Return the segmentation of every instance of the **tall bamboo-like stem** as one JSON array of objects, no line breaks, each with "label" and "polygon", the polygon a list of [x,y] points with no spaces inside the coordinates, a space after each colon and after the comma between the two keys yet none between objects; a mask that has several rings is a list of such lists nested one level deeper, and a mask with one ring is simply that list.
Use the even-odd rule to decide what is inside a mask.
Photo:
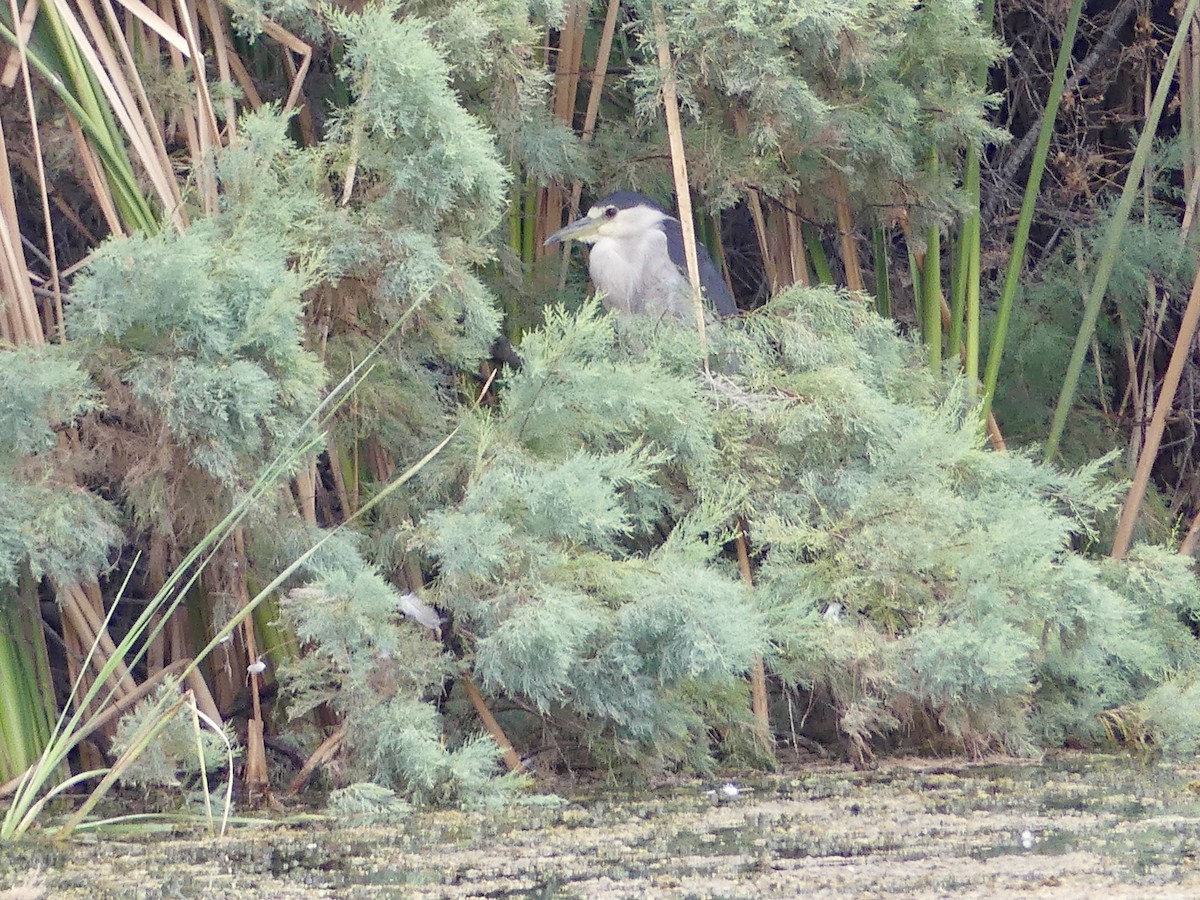
[{"label": "tall bamboo-like stem", "polygon": [[766,235],[771,247],[771,253],[775,261],[776,273],[780,281],[780,287],[809,283],[800,218],[789,207],[795,203],[795,198],[786,196],[766,210]]},{"label": "tall bamboo-like stem", "polygon": [[349,725],[343,722],[326,738],[308,758],[297,774],[289,784],[288,792],[293,795],[298,794],[306,785],[318,768],[333,758],[340,750],[348,733]]},{"label": "tall bamboo-like stem", "polygon": [[834,195],[836,216],[847,287],[853,291],[863,291],[865,286],[858,258],[857,248],[853,233],[853,218],[849,201],[848,189],[844,177],[840,171],[835,171],[831,179]]},{"label": "tall bamboo-like stem", "polygon": [[[559,43],[554,78],[553,115],[566,127],[571,127],[577,95],[588,9],[588,5],[580,0],[575,0],[567,5],[565,20],[559,32]],[[547,235],[561,226],[564,201],[562,189],[555,183],[539,190],[539,210],[534,238],[534,251],[539,258],[544,252],[543,241]]]},{"label": "tall bamboo-like stem", "polygon": [[1082,7],[1083,0],[1073,0],[1067,19],[1041,127],[1030,170],[995,322],[984,375],[983,411],[985,415],[990,412],[994,398],[1010,316],[1018,287],[1033,216],[1062,94]]},{"label": "tall bamboo-like stem", "polygon": [[[967,195],[970,209],[961,226],[956,250],[951,291],[951,314],[947,345],[952,348],[964,342],[964,334],[974,331],[976,338],[975,347],[968,347],[968,368],[973,368],[977,378],[978,370],[978,319],[980,232],[979,204],[980,200],[980,167],[978,151],[972,146],[967,151],[966,172],[964,178],[964,191]],[[974,326],[967,320],[974,316]],[[969,301],[973,293],[974,302]]]},{"label": "tall bamboo-like stem", "polygon": [[0,590],[0,724],[0,780],[10,779],[27,768],[35,761],[45,745],[56,710],[52,691],[47,701],[32,666],[37,666],[46,651],[30,644],[31,640],[41,641],[40,616],[36,620],[36,635],[28,626],[31,615],[38,608],[29,572],[23,572],[17,587]]},{"label": "tall bamboo-like stem", "polygon": [[[269,780],[264,741],[264,725],[260,694],[263,671],[260,660],[260,651],[254,626],[253,614],[243,616],[241,624],[247,657],[250,661],[247,672],[253,711],[247,722],[246,764],[243,777],[251,798],[262,798],[269,790]],[[261,598],[256,602],[251,598],[246,581],[247,563],[245,552],[244,526],[239,525],[234,531],[232,544],[228,549],[235,564],[229,569],[234,582],[232,586],[241,609],[251,612],[262,602]]]},{"label": "tall bamboo-like stem", "polygon": [[771,248],[771,244],[768,234],[765,215],[759,194],[752,190],[747,195],[747,201],[751,214],[770,291],[772,294],[781,287],[779,272]]},{"label": "tall bamboo-like stem", "polygon": [[506,764],[510,772],[517,772],[522,770],[522,762],[502,728],[488,707],[481,693],[472,680],[470,674],[463,672],[459,679],[463,688],[485,728],[499,746]]},{"label": "tall bamboo-like stem", "polygon": [[[755,723],[755,733],[761,749],[774,761],[774,741],[771,729],[768,706],[765,666],[761,655],[756,654],[752,660],[751,675],[751,705]],[[742,579],[748,589],[753,589],[753,578],[749,556],[749,546],[745,522],[740,522],[736,542],[736,550]]]},{"label": "tall bamboo-like stem", "polygon": [[[1145,495],[1168,415],[1174,402],[1180,379],[1190,353],[1200,315],[1198,297],[1200,290],[1200,272],[1198,272],[1182,319],[1168,366],[1140,454],[1133,481],[1122,508],[1111,554],[1114,558],[1123,558],[1129,550],[1133,532]],[[1188,142],[1188,149],[1184,163],[1185,184],[1190,184],[1188,200],[1179,236],[1180,249],[1185,245],[1196,201],[1195,196],[1200,186],[1199,159],[1194,141],[1194,118],[1198,92],[1197,83],[1198,46],[1198,23],[1195,16],[1178,20],[1180,32],[1189,32],[1190,53],[1182,54],[1180,76],[1180,101],[1181,119]],[[1191,555],[1200,536],[1200,514],[1193,521],[1180,547],[1180,554]],[[1161,320],[1165,313],[1165,298],[1153,327],[1154,334],[1161,333]],[[1147,176],[1143,180],[1144,188],[1149,191],[1151,179]]]},{"label": "tall bamboo-like stem", "polygon": [[[121,129],[110,136],[115,144],[126,139],[138,159],[166,215],[174,220],[177,227],[183,227],[185,220],[178,198],[178,185],[173,171],[159,156],[128,80],[124,75],[106,31],[91,7],[86,3],[78,6],[79,16],[62,0],[47,0],[43,14],[59,24],[61,50],[65,41],[71,41],[84,69],[75,76],[77,86],[88,82],[98,85],[102,95],[90,95],[101,116],[111,123],[114,116]],[[136,184],[127,188],[131,193],[137,190]]]},{"label": "tall bamboo-like stem", "polygon": [[316,493],[318,478],[316,456],[306,461],[293,480],[298,509],[305,522],[312,526],[317,526],[316,505]]},{"label": "tall bamboo-like stem", "polygon": [[21,243],[14,192],[7,163],[8,156],[2,121],[0,124],[0,164],[0,198],[0,290],[7,299],[0,311],[0,331],[5,341],[13,344],[41,346],[44,342],[44,336]]},{"label": "tall bamboo-like stem", "polygon": [[1197,546],[1200,542],[1200,512],[1198,512],[1194,518],[1188,531],[1184,539],[1181,543],[1179,551],[1180,555],[1191,556],[1195,554]]},{"label": "tall bamboo-like stem", "polygon": [[[961,270],[964,281],[961,297],[956,291],[955,300],[962,304],[962,309],[952,316],[952,333],[958,325],[960,318],[964,320],[963,353],[963,366],[970,395],[974,397],[978,391],[980,348],[980,325],[981,231],[980,156],[979,149],[973,144],[967,148],[964,178],[964,186],[970,207],[961,235],[965,259]],[[994,29],[995,11],[995,0],[984,0],[980,13],[981,21],[990,29]],[[986,90],[988,79],[988,65],[983,61],[976,71],[976,84],[982,90]],[[951,347],[959,346],[957,338],[952,335]]]},{"label": "tall bamboo-like stem", "polygon": [[232,89],[233,77],[231,58],[236,55],[229,52],[224,18],[217,6],[215,0],[203,0],[199,10],[212,37],[212,44],[217,65],[218,75],[225,89],[223,102],[227,133],[232,137],[237,123],[237,110]]},{"label": "tall bamboo-like stem", "polygon": [[805,242],[811,262],[816,283],[824,285],[832,285],[834,281],[833,272],[823,245],[820,232],[812,225],[805,223],[801,226]]},{"label": "tall bamboo-like stem", "polygon": [[[1056,455],[1073,399],[1084,360],[1119,250],[1120,241],[1154,142],[1157,127],[1173,83],[1175,71],[1187,39],[1188,29],[1180,28],[1175,36],[1156,89],[1151,109],[1143,128],[1113,217],[1108,224],[1104,245],[1099,260],[1096,274],[1064,378],[1044,452],[1045,458],[1052,459]],[[1190,21],[1196,12],[1198,0],[1189,0],[1181,21]],[[1175,393],[1172,389],[1167,403],[1172,402]]]},{"label": "tall bamboo-like stem", "polygon": [[810,286],[811,282],[803,232],[803,223],[799,214],[796,210],[797,198],[794,193],[790,193],[785,211],[790,259],[793,281],[805,287]]},{"label": "tall bamboo-like stem", "polygon": [[[980,348],[980,289],[981,267],[980,222],[976,214],[971,237],[966,278],[965,317],[966,322],[963,354],[964,370],[970,395],[974,397],[978,391]],[[992,414],[989,409],[987,416],[991,418]]]},{"label": "tall bamboo-like stem", "polygon": [[877,226],[872,228],[872,241],[874,260],[874,271],[876,310],[882,317],[891,317],[890,273],[887,249],[887,235],[882,227]]},{"label": "tall bamboo-like stem", "polygon": [[[42,151],[36,104],[34,97],[28,59],[24,52],[19,52],[20,68],[27,108],[30,119],[33,153],[42,212],[49,264],[51,285],[54,297],[58,339],[65,344],[66,337],[56,245],[50,209],[49,194]],[[19,18],[16,0],[10,0],[10,7],[14,22]]]},{"label": "tall bamboo-like stem", "polygon": [[[941,271],[941,239],[939,226],[935,223],[929,228],[922,272],[923,302],[923,330],[930,367],[936,372],[941,371],[942,359],[942,343],[943,333]],[[935,158],[931,167],[936,171],[937,163]]]},{"label": "tall bamboo-like stem", "polygon": [[704,312],[700,288],[699,268],[686,158],[684,151],[673,64],[671,59],[666,20],[661,7],[656,2],[654,9],[658,64],[663,77],[662,89],[664,110],[668,133],[680,224],[682,232],[688,275],[692,288],[694,313],[702,356],[707,357],[707,343]]},{"label": "tall bamboo-like stem", "polygon": [[521,258],[528,265],[532,264],[537,259],[540,252],[540,242],[536,239],[539,228],[539,198],[541,193],[534,184],[531,178],[526,178],[523,196],[524,210],[522,220],[523,231],[522,235]]},{"label": "tall bamboo-like stem", "polygon": [[[609,0],[598,48],[581,137],[581,143],[590,143],[593,137],[605,80],[620,3],[620,0]],[[559,290],[565,289],[573,241],[563,241],[562,246],[562,259],[560,271]],[[582,181],[576,180],[572,187],[569,209],[569,217],[573,218],[579,214],[582,189]]]}]

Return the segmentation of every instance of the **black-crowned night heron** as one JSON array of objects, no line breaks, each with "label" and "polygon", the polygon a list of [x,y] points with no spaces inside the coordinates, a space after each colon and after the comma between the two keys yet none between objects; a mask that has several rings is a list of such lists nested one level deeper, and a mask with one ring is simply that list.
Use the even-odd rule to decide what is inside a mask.
[{"label": "black-crowned night heron", "polygon": [[[669,315],[690,322],[694,316],[691,285],[688,278],[682,231],[680,221],[644,194],[630,191],[617,191],[594,204],[585,216],[550,235],[545,244],[574,239],[590,244],[589,270],[593,283],[602,294],[604,306],[620,314],[645,313],[657,316]],[[701,243],[696,242],[702,293],[709,305],[722,317],[735,315],[738,311],[734,300],[719,271]]]}]

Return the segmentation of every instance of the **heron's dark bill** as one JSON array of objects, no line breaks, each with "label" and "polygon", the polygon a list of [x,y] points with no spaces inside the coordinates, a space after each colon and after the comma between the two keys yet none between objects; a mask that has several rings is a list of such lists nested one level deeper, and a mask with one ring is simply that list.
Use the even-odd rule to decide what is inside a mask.
[{"label": "heron's dark bill", "polygon": [[605,220],[602,211],[594,207],[588,214],[556,231],[546,238],[544,246],[572,239],[587,241],[594,240],[596,233]]}]

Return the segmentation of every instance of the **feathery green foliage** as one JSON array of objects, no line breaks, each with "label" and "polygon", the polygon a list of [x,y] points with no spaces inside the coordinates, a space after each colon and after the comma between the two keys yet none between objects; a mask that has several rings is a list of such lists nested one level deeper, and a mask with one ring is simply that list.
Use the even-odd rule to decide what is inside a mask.
[{"label": "feathery green foliage", "polygon": [[[1066,739],[1097,740],[1097,713],[1128,702],[1161,681],[1166,662],[1160,650],[1188,627],[1185,607],[1147,620],[1130,586],[1115,592],[1104,567],[1073,551],[1073,543],[1092,534],[1096,517],[1113,507],[1117,488],[1100,476],[1101,463],[1068,474],[1037,463],[1024,454],[988,452],[962,385],[919,378],[912,350],[863,313],[853,323],[853,300],[805,291],[780,298],[772,305],[788,315],[761,316],[762,336],[753,356],[766,361],[777,347],[771,384],[793,386],[793,394],[757,407],[747,398],[736,408],[743,434],[762,429],[757,441],[771,467],[751,474],[748,506],[767,549],[759,580],[759,601],[772,624],[775,669],[798,685],[828,690],[852,751],[868,756],[874,739],[929,720],[952,746],[976,752],[995,747],[1016,752]],[[1176,564],[1172,573],[1194,593],[1194,578]],[[831,347],[818,336],[830,333],[844,336]],[[1105,563],[1121,573],[1138,564]],[[813,460],[809,442],[822,447],[822,457]],[[1192,666],[1186,654],[1170,665]],[[806,354],[792,349],[808,342]]]},{"label": "feathery green foliage", "polygon": [[75,424],[83,415],[100,405],[96,389],[64,347],[21,348],[0,352],[0,392],[8,399],[0,411],[0,585],[16,586],[22,566],[27,565],[35,579],[47,575],[63,583],[95,575],[107,568],[109,552],[121,539],[112,507],[95,495],[63,482],[57,466],[61,459],[55,445],[55,431]]},{"label": "feathery green foliage", "polygon": [[[359,557],[352,540],[337,534],[321,548],[302,573],[307,584],[289,591],[282,606],[284,622],[310,650],[286,663],[281,672],[288,696],[290,717],[297,719],[324,702],[346,716],[351,772],[416,802],[476,803],[502,796],[517,786],[514,780],[493,778],[499,751],[493,741],[470,738],[455,750],[445,747],[438,709],[422,700],[430,688],[437,687],[453,672],[453,662],[422,628],[401,618],[399,594]],[[306,543],[311,536],[300,533],[292,538]]]},{"label": "feathery green foliage", "polygon": [[[226,152],[218,172],[226,188],[221,214],[193,225],[186,233],[163,233],[111,241],[99,249],[86,274],[76,282],[67,322],[73,337],[90,342],[97,364],[117,370],[144,414],[167,429],[194,467],[231,488],[273,455],[280,443],[293,435],[317,404],[325,370],[305,346],[302,324],[303,293],[313,282],[320,251],[305,240],[306,220],[319,212],[317,203],[296,204],[296,191],[283,189],[300,164],[284,138],[284,120],[269,112],[249,121],[248,142]],[[169,465],[158,476],[169,480],[173,475]]]},{"label": "feathery green foliage", "polygon": [[345,826],[370,825],[395,825],[407,818],[411,811],[410,805],[398,799],[393,791],[371,782],[358,782],[330,792],[328,810],[335,822]]},{"label": "feathery green foliage", "polygon": [[[185,706],[172,713],[168,724],[138,757],[137,761],[121,774],[122,782],[143,788],[162,787],[178,787],[184,783],[198,785],[201,765],[211,773],[227,767],[227,743],[235,743],[231,727],[227,725],[225,740],[207,729],[201,729],[198,737],[193,725],[190,709]],[[162,714],[164,698],[178,696],[179,688],[178,682],[169,682],[121,718],[112,746],[112,753],[117,757],[126,752],[138,738],[138,734],[147,724],[147,716],[156,717]],[[203,760],[197,757],[202,750]],[[214,796],[224,791],[216,790]]]},{"label": "feathery green foliage", "polygon": [[[671,47],[678,57],[674,74],[686,116],[692,117],[688,146],[692,179],[712,204],[722,208],[738,201],[742,184],[753,184],[768,196],[801,195],[822,216],[832,216],[827,187],[833,171],[845,175],[852,193],[881,208],[894,203],[907,209],[918,234],[931,222],[945,222],[956,205],[953,168],[932,175],[925,164],[932,152],[950,159],[965,146],[1001,138],[985,117],[993,101],[971,78],[981,60],[997,60],[1002,49],[979,21],[974,0],[944,0],[916,5],[905,0],[826,2],[686,2],[664,3]],[[602,154],[602,181],[618,185],[636,184],[654,191],[669,177],[649,147],[662,145],[659,129],[645,124],[659,118],[661,73],[657,67],[651,3],[638,4],[636,29],[643,42],[642,57],[634,70],[635,96],[629,101],[638,115],[630,118],[623,109],[605,120]],[[746,136],[736,135],[734,113],[746,113]]]},{"label": "feathery green foliage", "polygon": [[[658,538],[699,506],[687,497],[688,474],[713,457],[711,419],[696,391],[695,374],[673,371],[652,353],[613,355],[614,325],[591,304],[576,315],[550,311],[545,328],[529,336],[522,347],[525,367],[510,378],[497,411],[471,414],[462,461],[467,485],[460,503],[426,518],[419,539],[440,567],[436,598],[472,636],[474,668],[489,688],[523,698],[553,727],[564,727],[600,758],[615,761],[703,761],[703,698],[734,683],[763,644],[759,623],[733,567],[714,563],[721,546],[681,524],[669,542]],[[687,336],[667,327],[658,349],[679,352]]]},{"label": "feathery green foliage", "polygon": [[[112,507],[62,483],[79,469],[172,553],[222,521],[225,509],[316,409],[328,377],[350,372],[387,334],[389,343],[353,397],[328,423],[329,453],[317,466],[320,521],[330,525],[382,490],[391,468],[422,457],[458,423],[455,442],[400,491],[336,534],[301,523],[289,498],[259,505],[248,520],[246,577],[266,584],[316,542],[325,541],[281,591],[281,624],[304,649],[278,669],[293,723],[322,707],[343,717],[348,772],[362,781],[333,801],[351,816],[403,817],[407,802],[479,803],[507,796],[520,779],[495,777],[499,748],[460,712],[463,679],[480,684],[520,751],[630,771],[707,765],[716,750],[732,755],[749,719],[744,676],[759,653],[790,689],[808,690],[857,760],[902,739],[973,752],[1124,738],[1194,749],[1200,729],[1190,709],[1197,663],[1193,633],[1200,607],[1194,574],[1165,551],[1139,547],[1126,562],[1096,562],[1084,553],[1116,493],[1100,463],[1067,473],[1020,455],[986,452],[968,387],[927,369],[915,347],[860,301],[830,289],[788,292],[755,314],[713,328],[707,361],[689,332],[658,321],[613,322],[589,303],[573,314],[554,306],[523,342],[524,369],[507,375],[489,407],[467,409],[479,363],[501,327],[497,303],[482,274],[499,256],[503,210],[515,188],[575,177],[667,195],[653,8],[663,8],[685,115],[692,180],[717,208],[741,200],[748,186],[817,220],[831,213],[830,176],[846,179],[854,206],[931,236],[956,213],[958,154],[997,139],[978,68],[1001,55],[970,0],[625,3],[617,48],[631,80],[611,72],[595,143],[587,148],[550,112],[540,35],[565,21],[560,0],[472,0],[371,4],[358,12],[272,0],[238,5],[247,33],[269,15],[332,49],[331,112],[312,148],[294,147],[286,118],[270,108],[241,120],[237,140],[214,156],[220,211],[181,232],[110,241],[72,287],[66,312],[73,350],[0,354],[0,384],[14,400],[0,418],[0,580],[36,597],[28,573],[66,579],[96,573],[119,538]],[[1111,281],[1134,328],[1148,270],[1178,297],[1190,270],[1153,215]],[[1059,320],[1079,277],[1064,257],[1029,293],[1038,317]],[[421,552],[445,633],[402,618],[412,603],[393,584],[415,579]],[[89,459],[58,468],[55,432],[83,417]],[[730,544],[748,526],[756,586],[744,584]],[[1052,333],[1039,321],[1015,363],[1032,368]]]},{"label": "feathery green foliage", "polygon": [[[1115,502],[1117,488],[1102,475],[1104,460],[1069,474],[1020,454],[985,450],[978,415],[962,383],[928,373],[915,347],[859,301],[831,289],[789,291],[761,311],[712,335],[716,374],[703,377],[685,336],[661,323],[614,328],[590,307],[575,316],[555,312],[525,341],[526,368],[511,378],[499,408],[470,415],[458,459],[467,487],[457,506],[428,516],[418,534],[440,569],[436,596],[470,637],[474,668],[491,690],[519,698],[565,738],[576,734],[598,758],[703,762],[695,751],[704,698],[720,696],[767,637],[770,664],[787,682],[827,698],[851,753],[862,758],[903,733],[961,750],[1024,752],[1069,740],[1103,740],[1100,715],[1143,701],[1170,672],[1191,671],[1194,578],[1182,565],[1154,566],[1149,549],[1127,563],[1097,563],[1073,550]],[[761,561],[754,594],[747,595],[721,550],[738,515],[749,521]]]}]

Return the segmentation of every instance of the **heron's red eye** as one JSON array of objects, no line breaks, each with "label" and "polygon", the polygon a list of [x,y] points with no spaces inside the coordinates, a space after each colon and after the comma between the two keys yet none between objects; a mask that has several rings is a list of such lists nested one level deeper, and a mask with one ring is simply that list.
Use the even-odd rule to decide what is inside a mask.
[{"label": "heron's red eye", "polygon": [[610,206],[606,208],[604,215],[608,218],[615,218],[619,210],[614,206]]}]

